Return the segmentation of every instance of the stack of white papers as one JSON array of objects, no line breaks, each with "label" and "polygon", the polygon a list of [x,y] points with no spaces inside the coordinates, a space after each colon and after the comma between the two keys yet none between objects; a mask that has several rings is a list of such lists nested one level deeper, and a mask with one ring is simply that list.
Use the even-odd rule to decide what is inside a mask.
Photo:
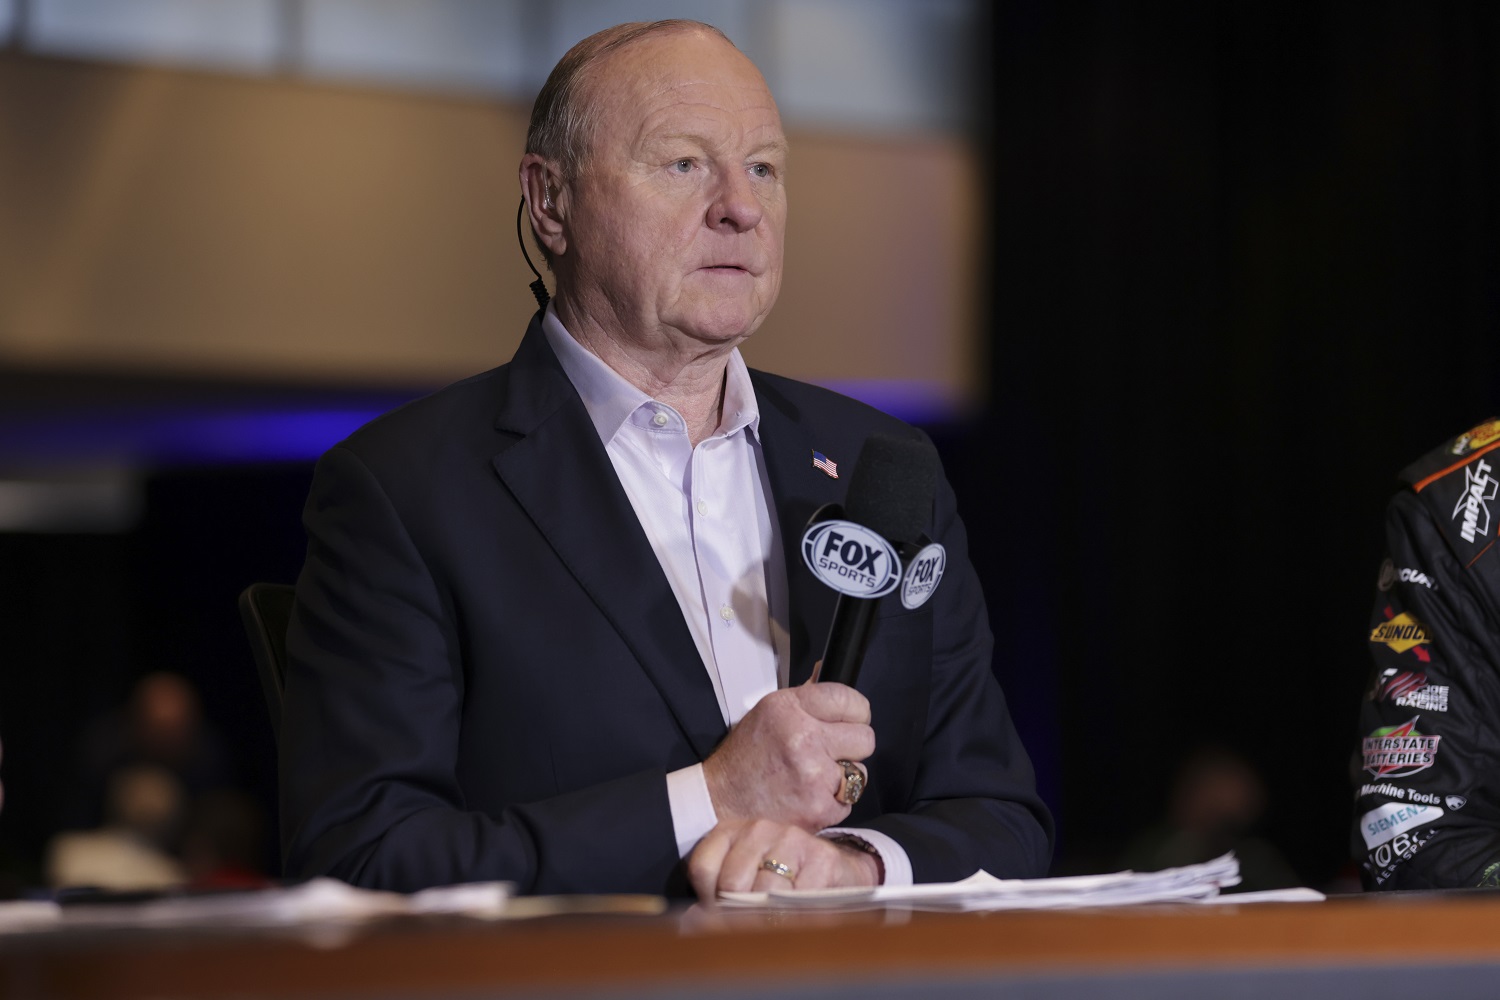
[{"label": "stack of white papers", "polygon": [[1033,879],[998,879],[982,870],[959,882],[919,884],[911,886],[720,893],[721,906],[798,908],[854,908],[898,904],[923,909],[975,911],[1109,907],[1155,902],[1212,902],[1316,901],[1325,897],[1309,888],[1219,897],[1220,890],[1240,883],[1238,860],[1231,852],[1210,862],[1148,873],[1126,871],[1110,874]]},{"label": "stack of white papers", "polygon": [[459,914],[493,919],[505,913],[513,891],[510,883],[474,883],[431,889],[409,895],[357,888],[327,877],[286,888],[175,896],[137,903],[77,904],[61,906],[53,902],[0,903],[0,933],[42,930],[56,927],[229,926],[279,927],[324,923],[347,923],[394,915]]},{"label": "stack of white papers", "polygon": [[562,914],[613,914],[656,915],[668,910],[668,900],[654,895],[565,895],[516,897],[509,882],[466,883],[405,894],[357,888],[328,877],[286,887],[216,893],[171,895],[144,901],[76,902],[30,901],[0,902],[0,935],[83,927],[92,929],[158,927],[185,928],[347,928],[372,920],[395,916],[451,915],[484,920],[522,920]]}]

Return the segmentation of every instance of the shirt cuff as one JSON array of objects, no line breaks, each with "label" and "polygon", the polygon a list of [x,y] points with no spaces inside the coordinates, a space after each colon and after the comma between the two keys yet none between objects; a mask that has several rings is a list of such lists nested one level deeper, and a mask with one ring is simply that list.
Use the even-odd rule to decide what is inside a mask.
[{"label": "shirt cuff", "polygon": [[901,846],[891,837],[879,831],[870,829],[835,827],[820,831],[819,835],[824,837],[843,836],[852,836],[864,841],[875,849],[883,864],[884,874],[882,885],[891,886],[909,886],[913,884],[913,873],[909,857]]},{"label": "shirt cuff", "polygon": [[680,858],[686,858],[702,838],[716,826],[717,820],[702,765],[696,764],[668,773],[666,779],[671,815]]}]

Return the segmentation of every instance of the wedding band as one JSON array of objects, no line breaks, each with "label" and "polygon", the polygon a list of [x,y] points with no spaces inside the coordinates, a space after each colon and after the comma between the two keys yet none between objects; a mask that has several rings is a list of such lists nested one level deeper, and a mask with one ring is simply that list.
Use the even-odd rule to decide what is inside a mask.
[{"label": "wedding band", "polygon": [[860,798],[865,788],[866,780],[864,772],[855,764],[850,761],[841,759],[836,762],[841,765],[844,771],[842,783],[834,797],[841,803],[852,807]]},{"label": "wedding band", "polygon": [[767,857],[762,862],[761,868],[774,874],[789,879],[793,879],[793,874],[792,869],[788,865],[773,858]]}]

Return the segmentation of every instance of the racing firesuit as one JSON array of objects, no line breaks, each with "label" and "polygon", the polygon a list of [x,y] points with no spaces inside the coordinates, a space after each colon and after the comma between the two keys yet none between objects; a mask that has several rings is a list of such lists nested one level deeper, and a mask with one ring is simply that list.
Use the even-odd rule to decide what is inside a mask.
[{"label": "racing firesuit", "polygon": [[1500,517],[1500,420],[1490,420],[1450,441],[1402,471],[1403,490],[1389,503],[1386,524],[1388,555],[1379,573],[1368,643],[1374,662],[1373,678],[1361,710],[1361,743],[1357,753],[1355,827],[1351,841],[1367,889],[1500,886],[1500,559],[1494,517]]}]

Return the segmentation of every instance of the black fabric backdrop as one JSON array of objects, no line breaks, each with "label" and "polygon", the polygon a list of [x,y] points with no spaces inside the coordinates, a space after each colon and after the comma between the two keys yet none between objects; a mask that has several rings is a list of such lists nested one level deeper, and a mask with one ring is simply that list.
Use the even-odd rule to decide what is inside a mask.
[{"label": "black fabric backdrop", "polygon": [[997,4],[992,33],[993,105],[983,119],[990,177],[993,408],[970,446],[999,458],[982,492],[992,498],[994,576],[987,590],[1028,662],[1000,672],[1046,678],[1055,702],[1063,870],[1117,857],[1119,842],[1163,811],[1172,769],[1197,744],[1216,741],[1246,754],[1270,783],[1268,831],[1310,883],[1325,884],[1344,863],[1351,806],[1346,769],[1368,662],[1366,621],[1381,553],[1382,512],[1402,465],[1500,409],[1496,187],[1500,4],[1045,3]]}]

